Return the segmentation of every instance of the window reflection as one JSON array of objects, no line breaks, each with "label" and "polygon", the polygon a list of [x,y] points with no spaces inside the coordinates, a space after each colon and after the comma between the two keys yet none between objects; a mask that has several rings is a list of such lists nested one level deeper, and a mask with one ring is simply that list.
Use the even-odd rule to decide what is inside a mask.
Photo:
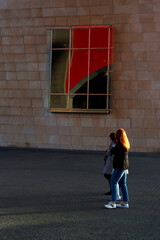
[{"label": "window reflection", "polygon": [[113,72],[110,72],[109,75],[109,80],[108,93],[111,94],[112,92],[112,84]]},{"label": "window reflection", "polygon": [[88,48],[89,44],[89,29],[73,29],[72,32],[72,47],[75,48]]},{"label": "window reflection", "polygon": [[59,108],[68,108],[68,96],[66,95],[52,95],[50,100],[51,106],[51,108],[56,108],[54,109]]},{"label": "window reflection", "polygon": [[87,93],[87,84],[85,84],[88,80],[88,50],[72,50],[72,55],[70,73],[70,93],[77,93],[75,92],[82,93]]},{"label": "window reflection", "polygon": [[89,70],[90,74],[91,74],[97,70],[106,67],[106,71],[107,70],[108,60],[108,53],[107,49],[91,49],[90,52],[90,72]]},{"label": "window reflection", "polygon": [[104,68],[97,70],[95,73],[90,75],[89,88],[89,93],[106,93],[107,91],[107,72],[105,68]]},{"label": "window reflection", "polygon": [[105,95],[89,95],[89,109],[106,109],[107,96]]},{"label": "window reflection", "polygon": [[108,51],[105,49],[96,49],[92,50],[91,48],[90,53],[90,66],[89,85],[89,92],[92,93],[107,93],[107,85],[108,71],[107,67],[108,59]]},{"label": "window reflection", "polygon": [[52,64],[51,81],[51,89],[52,93],[65,93],[66,91],[66,81],[68,74],[68,67],[69,55],[69,51],[67,50],[53,50],[52,53]]},{"label": "window reflection", "polygon": [[70,108],[75,109],[86,109],[87,107],[87,95],[73,95],[75,96],[70,96]]},{"label": "window reflection", "polygon": [[50,46],[50,54],[51,58],[50,65],[50,80],[51,78],[50,87],[50,105],[51,109],[66,109],[66,111],[75,111],[82,110],[86,111],[95,110],[101,110],[105,112],[111,107],[112,77],[113,67],[113,28],[108,25],[106,26],[95,26],[95,28],[92,26],[63,28],[59,29],[52,29],[48,35],[48,39],[50,36],[50,41],[47,41]]},{"label": "window reflection", "polygon": [[95,28],[91,29],[91,36],[90,47],[93,48],[104,48],[108,47],[108,29],[104,28],[96,28],[94,29]]},{"label": "window reflection", "polygon": [[69,29],[54,29],[56,30],[52,31],[53,32],[52,37],[52,48],[69,48]]}]

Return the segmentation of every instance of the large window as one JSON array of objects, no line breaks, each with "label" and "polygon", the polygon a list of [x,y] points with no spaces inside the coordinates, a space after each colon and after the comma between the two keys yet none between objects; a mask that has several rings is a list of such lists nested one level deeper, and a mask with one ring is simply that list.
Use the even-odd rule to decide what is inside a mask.
[{"label": "large window", "polygon": [[101,112],[109,113],[111,108],[111,103],[112,89],[111,85],[112,81],[113,63],[113,27],[109,25],[104,25],[102,26],[77,26],[65,28],[55,28],[48,30],[48,42],[50,57],[50,111],[69,112]]}]

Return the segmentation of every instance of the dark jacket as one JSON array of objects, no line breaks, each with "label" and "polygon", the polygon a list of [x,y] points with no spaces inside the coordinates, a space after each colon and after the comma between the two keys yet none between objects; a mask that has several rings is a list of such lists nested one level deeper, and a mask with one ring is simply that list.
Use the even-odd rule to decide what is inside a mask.
[{"label": "dark jacket", "polygon": [[113,164],[113,169],[121,170],[125,170],[129,169],[128,153],[128,152],[119,141],[117,144],[116,142],[116,146],[111,149],[110,154],[113,155],[114,155]]}]

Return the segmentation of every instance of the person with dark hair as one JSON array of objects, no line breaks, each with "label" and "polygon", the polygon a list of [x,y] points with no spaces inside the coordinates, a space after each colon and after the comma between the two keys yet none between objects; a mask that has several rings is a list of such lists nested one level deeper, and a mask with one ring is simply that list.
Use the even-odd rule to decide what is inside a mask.
[{"label": "person with dark hair", "polygon": [[[112,175],[113,169],[113,157],[110,153],[111,149],[115,146],[116,142],[115,141],[115,133],[111,132],[113,133],[109,133],[111,134],[109,135],[111,143],[110,144],[108,150],[106,150],[106,155],[104,159],[105,160],[105,164],[103,170],[104,177],[108,180],[110,190],[106,193],[104,194],[107,195],[111,195],[111,187],[110,180]],[[118,192],[117,193],[117,197],[119,201],[122,198],[119,195],[119,187],[117,183]]]},{"label": "person with dark hair", "polygon": [[[112,209],[116,208],[117,207],[125,208],[129,208],[128,200],[129,202],[128,190],[126,182],[127,178],[127,174],[129,167],[128,155],[128,151],[130,148],[130,144],[126,133],[124,129],[121,128],[117,130],[116,135],[116,145],[110,150],[110,154],[113,155],[114,155],[113,164],[113,171],[111,179],[111,200],[106,206],[105,204],[105,208]],[[122,201],[120,204],[116,204],[117,198],[117,184],[119,184],[121,190],[123,203]]]}]

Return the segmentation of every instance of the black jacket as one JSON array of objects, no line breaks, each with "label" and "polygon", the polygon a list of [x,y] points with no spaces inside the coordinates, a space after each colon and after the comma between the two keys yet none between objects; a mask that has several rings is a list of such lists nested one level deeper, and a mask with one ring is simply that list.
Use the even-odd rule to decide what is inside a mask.
[{"label": "black jacket", "polygon": [[113,169],[121,170],[125,170],[129,169],[128,153],[128,152],[119,141],[117,144],[116,142],[116,146],[111,149],[110,154],[113,155],[114,155],[113,164]]}]

